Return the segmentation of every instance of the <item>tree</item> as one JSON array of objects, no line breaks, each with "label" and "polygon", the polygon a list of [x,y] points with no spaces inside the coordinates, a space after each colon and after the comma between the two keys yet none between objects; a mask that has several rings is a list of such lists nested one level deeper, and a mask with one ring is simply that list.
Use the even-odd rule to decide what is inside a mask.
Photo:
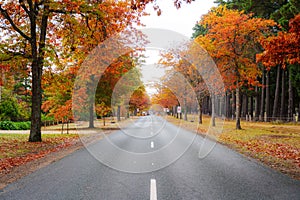
[{"label": "tree", "polygon": [[144,86],[142,86],[135,90],[131,96],[129,103],[129,109],[134,112],[135,111],[138,109],[139,109],[141,113],[141,111],[146,111],[150,106],[150,98],[147,93]]},{"label": "tree", "polygon": [[257,85],[256,77],[260,75],[260,71],[255,61],[255,55],[258,50],[257,46],[260,39],[266,35],[270,31],[269,27],[275,25],[275,22],[271,20],[265,20],[257,18],[253,18],[251,14],[246,14],[241,11],[227,9],[224,5],[219,7],[212,9],[207,15],[203,16],[200,22],[200,25],[205,26],[209,31],[203,36],[199,36],[195,41],[204,46],[215,60],[223,77],[225,85],[228,89],[234,89],[236,93],[236,128],[241,130],[240,121],[240,90],[242,85]]},{"label": "tree", "polygon": [[[105,2],[101,1],[92,1],[87,2],[83,0],[66,0],[62,2],[50,0],[21,0],[17,2],[7,1],[0,4],[0,20],[3,25],[1,28],[7,33],[7,36],[13,37],[17,35],[18,39],[16,43],[20,44],[17,48],[18,51],[8,51],[13,55],[21,55],[31,60],[32,86],[32,98],[31,129],[29,139],[32,142],[41,141],[41,115],[42,93],[42,89],[41,85],[43,68],[47,60],[55,59],[56,54],[51,58],[49,58],[48,50],[59,49],[57,48],[62,42],[61,38],[65,35],[60,35],[61,30],[66,28],[60,25],[69,23],[71,24],[76,21],[76,19],[81,18],[83,22],[88,22],[91,15],[94,15],[93,22],[106,22],[103,18],[105,16],[102,11],[101,8],[105,7],[118,8],[109,10],[119,17],[125,17],[119,14],[122,12],[126,15],[132,16],[132,13],[138,13],[134,16],[139,16],[141,9],[137,8],[142,6],[143,2],[135,2],[131,3],[126,1],[124,2],[115,3],[110,1]],[[24,45],[30,50],[23,53],[21,50]],[[106,26],[108,24],[99,23],[102,31]],[[115,29],[115,26],[108,26],[108,29]],[[137,7],[135,9],[131,9],[132,5]],[[84,26],[90,28],[88,23]],[[129,9],[118,9],[120,7]],[[132,12],[128,12],[128,10],[132,10]],[[79,32],[74,32],[73,35]],[[122,25],[124,23],[118,23]],[[78,30],[78,28],[72,30]]]},{"label": "tree", "polygon": [[[276,65],[280,71],[280,67],[286,69],[288,65],[300,64],[300,56],[299,54],[300,50],[299,46],[300,40],[300,27],[299,29],[300,23],[300,14],[299,14],[290,20],[289,27],[290,27],[288,32],[279,32],[277,36],[274,36],[261,40],[261,46],[265,49],[263,53],[257,54],[257,61],[262,63],[269,68]],[[292,68],[293,67],[289,66],[289,104],[288,108],[289,118],[293,117],[292,116],[293,110],[293,105],[292,82]],[[279,70],[277,73],[277,82],[276,86],[277,96],[276,98],[279,98],[278,92],[279,92]],[[276,104],[274,102],[274,108],[276,108]],[[284,93],[281,94],[283,97]],[[282,76],[284,77],[284,73]],[[280,109],[283,110],[283,108]]]},{"label": "tree", "polygon": [[[164,108],[167,108],[172,109],[173,106],[177,106],[178,105],[178,101],[176,96],[175,95],[170,89],[166,87],[161,87],[158,92],[151,98],[151,102],[152,104],[156,104],[160,105]],[[158,87],[159,89],[159,86]]]}]

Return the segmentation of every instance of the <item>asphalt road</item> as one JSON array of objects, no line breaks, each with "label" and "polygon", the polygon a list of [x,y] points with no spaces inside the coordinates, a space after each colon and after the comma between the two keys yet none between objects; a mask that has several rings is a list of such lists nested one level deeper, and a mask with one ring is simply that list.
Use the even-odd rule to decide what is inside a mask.
[{"label": "asphalt road", "polygon": [[[236,199],[240,200],[247,199],[280,199],[285,200],[300,199],[300,181],[296,181],[286,176],[241,155],[219,144],[203,159],[199,159],[199,151],[203,138],[166,122],[163,118],[152,116],[141,117],[141,118],[121,131],[116,131],[105,138],[90,145],[86,148],[78,151],[29,175],[6,187],[0,193],[0,200],[9,199],[20,200],[24,199],[37,200],[66,200],[70,199],[123,200],[156,200],[199,200]],[[207,147],[212,147],[214,143],[206,140]]]}]

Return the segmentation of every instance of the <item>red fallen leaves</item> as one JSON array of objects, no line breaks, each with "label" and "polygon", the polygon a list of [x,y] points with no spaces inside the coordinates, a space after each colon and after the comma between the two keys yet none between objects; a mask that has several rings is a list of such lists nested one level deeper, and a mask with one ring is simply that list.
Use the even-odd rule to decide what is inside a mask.
[{"label": "red fallen leaves", "polygon": [[17,139],[9,140],[11,139],[2,138],[0,150],[2,157],[0,160],[0,174],[9,173],[14,167],[22,165],[28,162],[42,158],[51,153],[56,152],[62,149],[70,146],[74,144],[78,141],[78,136],[74,137],[67,138],[67,137],[50,138],[46,138],[43,142],[33,143],[22,141]]},{"label": "red fallen leaves", "polygon": [[239,145],[244,147],[251,151],[251,152],[260,153],[265,153],[273,157],[280,158],[278,159],[290,160],[299,167],[300,167],[300,150],[292,146],[287,144],[275,143],[267,142],[269,141],[260,140],[242,141],[236,140],[235,142]]}]

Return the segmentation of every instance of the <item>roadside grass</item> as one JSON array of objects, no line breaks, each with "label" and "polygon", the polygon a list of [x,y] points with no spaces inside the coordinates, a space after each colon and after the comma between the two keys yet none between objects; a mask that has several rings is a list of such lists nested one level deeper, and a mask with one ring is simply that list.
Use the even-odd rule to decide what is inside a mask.
[{"label": "roadside grass", "polygon": [[[170,116],[166,119],[175,124],[180,126],[183,128],[188,129],[202,135],[207,135],[211,138],[245,155],[253,158],[283,173],[287,174],[296,179],[300,180],[300,126],[292,124],[279,124],[259,122],[249,122],[243,121],[241,122],[242,130],[235,130],[235,121],[227,120],[223,124],[221,119],[216,119],[216,127],[210,127],[210,117],[206,116],[203,117],[203,124],[198,125],[196,116],[188,116],[189,121],[184,121]],[[222,132],[218,131],[222,130]]]},{"label": "roadside grass", "polygon": [[[116,130],[128,125],[129,123],[133,123],[139,117],[134,116],[130,116],[132,117],[126,119],[123,117],[122,117],[120,122],[118,122],[116,117],[105,117],[105,123],[102,117],[102,119],[98,119],[94,121],[96,130],[98,128],[104,130]],[[76,124],[74,123],[70,123],[67,125],[66,122],[63,126],[62,124],[48,126],[44,126],[43,125],[42,130],[49,131],[62,131],[62,127],[63,129],[63,133],[67,133],[67,126],[68,126],[69,131],[73,134],[74,130],[89,129],[88,126],[88,122],[77,122]]]},{"label": "roadside grass", "polygon": [[130,119],[126,119],[122,118],[120,122],[117,122],[116,118],[112,118],[106,119],[106,123],[104,127],[102,119],[95,121],[95,128],[93,129],[88,128],[88,124],[86,121],[78,126],[73,123],[69,123],[69,134],[67,134],[67,125],[65,124],[63,134],[61,134],[62,124],[51,126],[43,127],[41,131],[49,131],[42,134],[42,142],[38,142],[34,143],[28,142],[28,134],[18,133],[5,133],[0,134],[0,175],[9,173],[15,167],[22,165],[31,161],[39,159],[45,157],[45,156],[54,152],[61,151],[65,148],[79,143],[83,143],[88,144],[96,141],[102,138],[102,131],[100,134],[99,130],[103,130],[105,134],[110,134],[113,130],[117,130],[135,121],[138,117],[131,117]]},{"label": "roadside grass", "polygon": [[50,153],[55,152],[72,145],[78,142],[79,138],[77,134],[43,134],[43,141],[34,143],[28,142],[28,134],[14,134],[11,133],[7,134],[0,134],[0,174],[8,173],[15,167],[26,163],[33,160],[41,158]]}]

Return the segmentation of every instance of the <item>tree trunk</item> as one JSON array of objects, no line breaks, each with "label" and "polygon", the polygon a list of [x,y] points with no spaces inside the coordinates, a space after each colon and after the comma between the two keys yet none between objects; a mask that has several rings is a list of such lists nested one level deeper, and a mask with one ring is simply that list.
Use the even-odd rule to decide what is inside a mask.
[{"label": "tree trunk", "polygon": [[258,86],[256,86],[255,89],[255,112],[254,121],[258,121],[259,111],[259,106],[260,104],[259,99]]},{"label": "tree trunk", "polygon": [[236,89],[236,129],[241,129],[240,118],[240,90],[238,86]]},{"label": "tree trunk", "polygon": [[230,118],[230,93],[228,92],[226,92],[226,107],[225,108],[226,118]]},{"label": "tree trunk", "polygon": [[251,117],[252,120],[253,118],[254,106],[253,108],[254,104],[253,100],[254,101],[253,95],[251,95],[250,100],[250,109],[249,114]]},{"label": "tree trunk", "polygon": [[236,117],[236,94],[235,96],[234,91],[232,91],[232,95],[233,99],[232,104],[232,116]]},{"label": "tree trunk", "polygon": [[261,96],[260,107],[260,111],[259,115],[260,119],[258,120],[263,121],[264,114],[265,102],[265,70],[263,70],[262,81]]},{"label": "tree trunk", "polygon": [[290,66],[289,68],[289,72],[288,70],[289,75],[288,79],[289,78],[288,82],[289,84],[288,94],[289,92],[288,107],[288,120],[291,121],[293,120],[293,105],[294,107],[293,103],[294,105],[293,99],[293,95],[292,80],[292,70]]},{"label": "tree trunk", "polygon": [[267,71],[266,76],[266,103],[265,107],[266,117],[266,121],[269,122],[270,120],[269,121],[270,111],[270,86],[269,88],[270,82],[270,71]]},{"label": "tree trunk", "polygon": [[199,118],[198,123],[201,124],[203,123],[202,116],[202,109],[203,99],[198,99],[199,113]]},{"label": "tree trunk", "polygon": [[117,120],[118,122],[121,121],[121,107],[122,106],[118,105],[117,110]]},{"label": "tree trunk", "polygon": [[277,66],[277,71],[276,84],[275,95],[273,107],[272,120],[276,120],[278,116],[278,107],[279,95],[280,95],[279,93],[280,89],[279,91],[280,83],[280,65]]},{"label": "tree trunk", "polygon": [[189,120],[187,118],[187,108],[186,97],[184,97],[184,121],[185,121]]},{"label": "tree trunk", "polygon": [[213,94],[211,97],[211,114],[212,126],[215,127],[215,97]]},{"label": "tree trunk", "polygon": [[281,99],[280,114],[280,120],[284,120],[285,116],[285,92],[286,94],[285,89],[285,70],[282,70],[282,81],[281,90],[282,88],[281,93]]},{"label": "tree trunk", "polygon": [[89,111],[89,128],[94,128],[94,110],[93,101],[90,102]]},{"label": "tree trunk", "polygon": [[45,4],[43,11],[44,11],[42,16],[40,28],[40,34],[39,47],[37,47],[37,30],[36,17],[35,10],[31,11],[30,20],[31,28],[30,26],[31,36],[31,42],[30,40],[32,59],[32,99],[31,120],[31,126],[29,138],[29,142],[38,142],[42,141],[41,132],[42,123],[41,120],[41,115],[42,95],[41,91],[42,91],[41,85],[42,77],[43,65],[45,54],[45,46],[47,30],[49,11],[49,5]]},{"label": "tree trunk", "polygon": [[41,66],[39,66],[37,60],[33,60],[32,67],[32,99],[31,118],[31,126],[29,138],[29,142],[38,142],[42,141],[41,132],[41,105],[42,101],[41,88],[41,81],[42,73]]}]

